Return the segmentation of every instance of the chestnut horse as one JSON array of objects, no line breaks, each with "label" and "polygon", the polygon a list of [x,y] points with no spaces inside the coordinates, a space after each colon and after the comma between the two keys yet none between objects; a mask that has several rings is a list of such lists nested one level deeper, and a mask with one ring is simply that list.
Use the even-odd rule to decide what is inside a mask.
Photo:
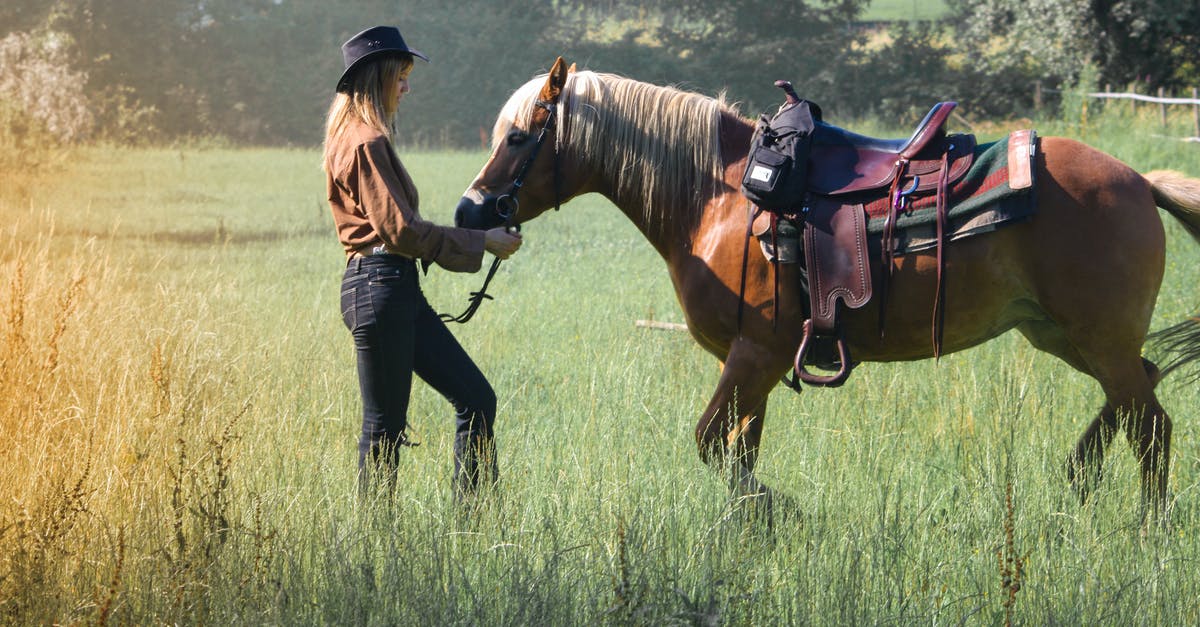
[{"label": "chestnut horse", "polygon": [[[603,194],[629,218],[665,260],[689,330],[698,343],[722,362],[722,376],[694,431],[701,459],[712,465],[731,464],[734,496],[772,496],[753,474],[770,392],[790,368],[801,338],[804,295],[797,289],[781,289],[776,307],[772,264],[752,253],[745,275],[743,320],[738,324],[748,203],[738,191],[754,126],[721,100],[607,74],[568,70],[560,57],[548,75],[535,78],[514,92],[495,121],[492,154],[455,211],[457,224],[477,229],[529,221],[562,201],[587,193]],[[1116,432],[1123,429],[1140,463],[1143,502],[1156,512],[1165,507],[1172,422],[1154,394],[1161,370],[1141,356],[1164,270],[1165,234],[1156,206],[1164,208],[1200,240],[1200,180],[1169,172],[1137,173],[1113,157],[1067,138],[1042,137],[1035,164],[1037,213],[1030,219],[984,234],[948,243],[945,259],[944,353],[970,348],[1016,327],[1032,344],[1099,382],[1107,403],[1082,436],[1069,459],[1068,475],[1083,499],[1099,475],[1102,458]],[[896,256],[886,304],[887,335],[878,333],[880,299],[842,314],[846,340],[858,362],[916,360],[934,356],[929,331],[938,271],[934,251]],[[1185,362],[1200,358],[1200,340],[1189,330]],[[795,286],[794,266],[779,265],[780,286]]]}]

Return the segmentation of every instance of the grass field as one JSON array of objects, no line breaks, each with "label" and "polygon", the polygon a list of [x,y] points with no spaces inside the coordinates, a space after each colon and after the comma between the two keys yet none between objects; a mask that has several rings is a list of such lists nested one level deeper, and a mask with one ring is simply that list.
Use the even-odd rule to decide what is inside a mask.
[{"label": "grass field", "polygon": [[943,18],[949,10],[944,0],[872,0],[861,18],[868,21],[895,21],[928,20]]},{"label": "grass field", "polygon": [[[864,366],[839,390],[776,391],[768,420],[759,476],[798,501],[801,511],[765,530],[729,508],[722,479],[697,461],[691,432],[717,378],[716,364],[683,333],[634,328],[636,319],[682,321],[663,263],[630,224],[600,198],[584,197],[526,227],[526,247],[500,271],[493,301],[457,333],[498,390],[502,488],[467,517],[449,501],[451,410],[437,395],[418,383],[410,418],[419,447],[405,451],[397,495],[356,499],[354,479],[358,402],[350,339],[339,318],[337,300],[343,258],[333,236],[315,150],[93,150],[79,149],[58,182],[29,181],[0,195],[0,486],[0,623],[228,624],[1000,624],[1199,624],[1200,611],[1200,385],[1168,379],[1160,395],[1175,419],[1172,526],[1141,533],[1135,460],[1123,445],[1107,458],[1106,481],[1087,506],[1078,506],[1064,483],[1064,457],[1101,402],[1098,388],[1013,335],[935,362]],[[1147,121],[1093,117],[1089,127],[1041,123],[1041,130],[1079,136],[1144,170],[1171,166],[1200,177],[1200,149],[1156,138]],[[404,153],[421,191],[423,212],[442,223],[483,160],[483,153]],[[1154,326],[1175,322],[1200,306],[1200,249],[1171,221],[1168,271]],[[457,311],[482,277],[433,270],[422,283],[435,308]]]}]

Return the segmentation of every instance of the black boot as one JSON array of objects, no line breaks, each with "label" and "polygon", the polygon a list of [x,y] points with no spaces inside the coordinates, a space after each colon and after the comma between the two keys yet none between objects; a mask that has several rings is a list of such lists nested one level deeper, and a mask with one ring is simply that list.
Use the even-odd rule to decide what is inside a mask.
[{"label": "black boot", "polygon": [[390,499],[394,494],[397,481],[397,470],[401,448],[420,446],[419,443],[411,442],[403,432],[397,436],[382,438],[366,445],[360,445],[358,472],[358,488],[360,497],[365,497],[378,492]]},{"label": "black boot", "polygon": [[477,434],[461,433],[456,436],[454,446],[454,467],[453,484],[455,500],[461,503],[469,502],[478,492],[482,483],[484,487],[494,485],[498,480],[498,471],[494,438]]}]

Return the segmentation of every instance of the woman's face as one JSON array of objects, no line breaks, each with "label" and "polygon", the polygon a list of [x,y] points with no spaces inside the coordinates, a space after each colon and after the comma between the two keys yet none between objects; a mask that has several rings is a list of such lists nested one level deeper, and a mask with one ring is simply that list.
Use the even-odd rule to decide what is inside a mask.
[{"label": "woman's face", "polygon": [[397,75],[397,83],[394,88],[395,100],[392,104],[392,110],[398,109],[399,103],[410,90],[408,78],[411,68],[400,71]]}]

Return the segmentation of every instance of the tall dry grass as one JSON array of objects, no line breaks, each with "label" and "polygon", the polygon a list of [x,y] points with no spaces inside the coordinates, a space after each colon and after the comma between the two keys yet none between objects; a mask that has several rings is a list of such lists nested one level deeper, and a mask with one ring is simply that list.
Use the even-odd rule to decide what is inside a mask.
[{"label": "tall dry grass", "polygon": [[[49,232],[43,241],[17,245],[18,237],[3,242],[3,323],[0,333],[0,483],[6,486],[0,508],[0,613],[9,624],[41,624],[61,622],[131,623],[148,598],[169,599],[164,606],[155,601],[153,615],[177,622],[204,622],[217,561],[230,544],[248,544],[248,554],[262,563],[268,535],[261,514],[243,510],[245,489],[231,479],[239,455],[240,421],[251,405],[245,392],[231,390],[219,359],[188,320],[156,320],[150,312],[164,303],[127,289],[139,277],[96,241],[71,243],[65,256],[63,239]],[[147,597],[130,597],[130,585]]]}]

